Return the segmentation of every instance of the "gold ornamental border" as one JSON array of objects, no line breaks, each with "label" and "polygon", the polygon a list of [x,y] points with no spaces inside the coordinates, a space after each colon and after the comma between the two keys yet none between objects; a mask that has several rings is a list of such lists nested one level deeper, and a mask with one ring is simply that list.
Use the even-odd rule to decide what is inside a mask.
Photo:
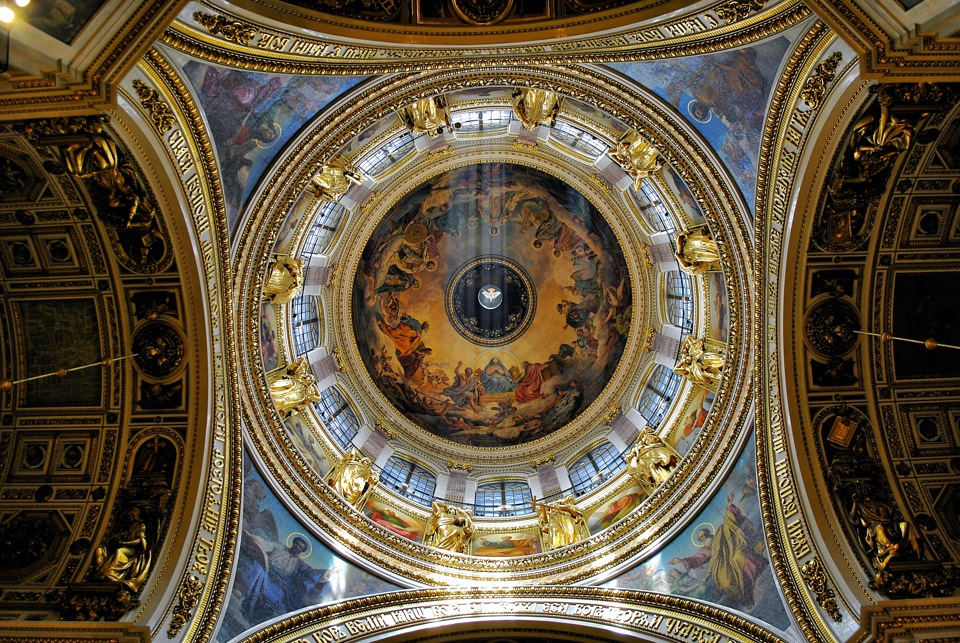
[{"label": "gold ornamental border", "polygon": [[[244,338],[238,366],[244,391],[241,401],[250,444],[290,506],[315,524],[325,541],[338,534],[333,547],[354,561],[371,563],[390,576],[432,586],[470,582],[490,587],[533,583],[570,583],[607,575],[684,526],[683,516],[704,504],[714,483],[732,466],[732,455],[751,426],[751,348],[745,330],[753,326],[752,246],[748,218],[730,179],[704,149],[702,140],[680,125],[679,118],[652,97],[588,67],[508,67],[492,70],[457,70],[397,77],[362,88],[364,99],[347,108],[345,101],[331,107],[291,149],[274,174],[263,182],[234,246],[241,249],[233,267],[237,282],[238,317]],[[728,347],[729,364],[709,421],[675,473],[632,515],[603,532],[562,550],[513,559],[485,559],[437,550],[389,533],[343,502],[316,473],[294,465],[293,446],[270,400],[257,339],[259,308],[249,304],[259,300],[269,252],[287,211],[307,186],[310,178],[352,138],[376,121],[394,113],[398,107],[420,99],[465,88],[486,86],[525,87],[543,85],[602,109],[653,142],[691,189],[713,230],[722,239],[721,254],[730,305],[731,342]]]},{"label": "gold ornamental border", "polygon": [[[205,642],[212,636],[226,593],[239,527],[242,472],[241,411],[238,396],[234,394],[237,371],[232,355],[237,353],[237,334],[231,307],[233,287],[229,270],[229,244],[223,195],[214,150],[205,130],[200,112],[187,87],[169,62],[155,49],[150,49],[134,75],[156,89],[174,117],[170,128],[161,133],[161,146],[178,175],[171,177],[192,209],[185,212],[185,225],[190,229],[200,248],[196,270],[207,289],[211,338],[206,340],[211,372],[205,446],[188,466],[207,468],[207,474],[196,492],[202,500],[202,514],[194,531],[184,535],[181,579],[171,584],[175,593],[160,621],[168,626],[166,637]],[[150,123],[150,117],[144,114],[143,123]]]},{"label": "gold ornamental border", "polygon": [[[474,64],[506,61],[543,64],[632,61],[662,59],[707,53],[749,44],[785,30],[810,16],[812,12],[799,0],[786,0],[741,21],[721,26],[715,11],[726,3],[720,3],[693,14],[683,14],[660,22],[655,15],[649,20],[628,17],[620,32],[605,36],[546,40],[539,43],[498,46],[505,38],[463,46],[472,37],[468,30],[446,33],[445,48],[435,48],[444,31],[404,32],[391,33],[386,25],[378,23],[375,28],[353,20],[348,27],[324,23],[315,13],[307,16],[291,5],[272,5],[273,11],[253,0],[254,13],[221,7],[212,2],[201,5],[224,22],[242,26],[250,37],[229,40],[211,33],[192,17],[175,21],[164,33],[161,42],[196,57],[220,64],[257,71],[302,74],[341,74],[386,73],[435,69],[470,58]],[[590,31],[606,30],[595,16],[587,16],[583,26]],[[517,31],[526,40],[537,40],[538,29],[527,26],[528,32]],[[429,48],[416,41],[419,37],[430,38]],[[358,36],[348,39],[342,35],[355,29]],[[571,34],[571,24],[564,24],[562,33]],[[315,32],[316,38],[302,34]],[[553,25],[552,32],[562,31]],[[264,16],[272,19],[269,26]],[[489,35],[491,27],[482,32]]]},{"label": "gold ornamental border", "polygon": [[[781,300],[787,306],[793,298],[784,293],[798,292],[788,276],[781,278],[788,249],[785,245],[789,230],[795,239],[809,228],[810,221],[796,219],[798,206],[791,204],[802,176],[822,176],[824,159],[815,157],[803,165],[801,161],[815,130],[820,132],[820,141],[833,141],[840,123],[821,123],[819,110],[804,104],[802,93],[806,82],[831,49],[844,52],[842,78],[850,73],[855,62],[837,38],[822,22],[817,22],[803,37],[791,57],[776,88],[764,132],[757,198],[757,223],[758,239],[757,282],[765,284],[758,292],[758,312],[753,333],[758,352],[756,369],[759,405],[757,413],[757,461],[760,499],[765,531],[773,567],[787,603],[801,631],[809,641],[836,640],[834,628],[844,615],[856,617],[858,606],[848,606],[845,596],[836,596],[843,611],[827,601],[836,585],[820,559],[815,540],[809,537],[816,532],[814,519],[807,515],[798,497],[805,486],[791,457],[799,451],[808,433],[795,426],[791,431],[784,397],[791,384],[781,371],[785,353],[793,350],[788,330],[781,335],[780,321],[796,319],[794,311],[779,308]],[[831,592],[817,595],[805,581],[801,567],[805,562],[823,572],[820,578]],[[831,113],[842,120],[847,119],[856,96]],[[808,208],[802,216],[810,217],[814,209]],[[816,497],[807,487],[806,497]],[[856,93],[863,91],[862,83]]]},{"label": "gold ornamental border", "polygon": [[367,597],[313,609],[268,626],[250,635],[246,640],[250,643],[290,643],[294,641],[333,642],[355,642],[379,640],[417,641],[442,634],[483,630],[502,636],[523,627],[535,627],[541,635],[576,632],[594,640],[650,639],[680,643],[733,641],[739,643],[780,643],[782,637],[757,623],[727,610],[685,598],[633,590],[586,587],[521,587],[508,589],[448,589],[412,590]]}]

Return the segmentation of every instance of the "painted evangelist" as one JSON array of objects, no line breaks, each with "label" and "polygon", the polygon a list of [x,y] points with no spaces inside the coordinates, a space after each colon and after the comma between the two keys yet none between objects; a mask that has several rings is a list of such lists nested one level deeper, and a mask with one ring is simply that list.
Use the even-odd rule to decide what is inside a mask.
[{"label": "painted evangelist", "polygon": [[371,234],[356,271],[353,292],[353,324],[358,347],[369,374],[385,397],[413,422],[435,435],[461,444],[483,447],[510,446],[543,437],[574,420],[602,390],[613,374],[624,350],[632,316],[632,289],[622,250],[611,228],[592,203],[567,183],[536,169],[515,164],[481,163],[453,169],[432,177],[403,197]]}]

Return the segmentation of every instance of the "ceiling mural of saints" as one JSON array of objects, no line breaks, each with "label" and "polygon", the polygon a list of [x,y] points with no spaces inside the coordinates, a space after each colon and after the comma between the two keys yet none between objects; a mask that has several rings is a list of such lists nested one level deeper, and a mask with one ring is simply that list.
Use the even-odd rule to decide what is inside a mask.
[{"label": "ceiling mural of saints", "polygon": [[484,447],[511,446],[546,436],[575,419],[599,394],[611,377],[624,350],[632,316],[632,290],[619,241],[594,205],[567,183],[538,170],[515,164],[484,163],[453,169],[429,179],[402,198],[370,236],[356,273],[353,298],[354,330],[368,372],[387,399],[416,424],[435,435],[462,444]]}]

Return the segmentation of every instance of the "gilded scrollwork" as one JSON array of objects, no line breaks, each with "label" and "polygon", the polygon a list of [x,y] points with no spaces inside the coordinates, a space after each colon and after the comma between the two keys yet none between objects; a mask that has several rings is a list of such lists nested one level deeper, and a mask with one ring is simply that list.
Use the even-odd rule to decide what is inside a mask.
[{"label": "gilded scrollwork", "polygon": [[162,101],[159,93],[155,90],[139,79],[134,79],[133,86],[143,107],[149,111],[151,119],[158,133],[163,134],[167,132],[173,125],[175,119],[172,111],[170,107],[166,102]]},{"label": "gilded scrollwork", "polygon": [[238,20],[234,20],[222,15],[216,15],[199,12],[195,12],[192,17],[211,34],[220,35],[226,40],[241,45],[247,45],[259,34],[259,29],[254,25]]},{"label": "gilded scrollwork", "polygon": [[203,591],[204,585],[197,577],[188,573],[177,595],[177,604],[173,607],[171,619],[167,632],[168,639],[176,637],[193,616],[193,608],[197,606]]},{"label": "gilded scrollwork", "polygon": [[835,622],[842,622],[842,615],[837,602],[835,593],[821,561],[818,557],[814,557],[801,566],[800,573],[808,587],[813,591],[818,603]]},{"label": "gilded scrollwork", "polygon": [[842,53],[835,52],[818,65],[813,75],[805,81],[801,96],[807,106],[812,110],[817,110],[821,106],[829,84],[834,80],[837,69],[842,59]]},{"label": "gilded scrollwork", "polygon": [[717,16],[727,24],[732,24],[740,21],[748,17],[752,14],[762,9],[767,0],[728,0],[716,8]]}]

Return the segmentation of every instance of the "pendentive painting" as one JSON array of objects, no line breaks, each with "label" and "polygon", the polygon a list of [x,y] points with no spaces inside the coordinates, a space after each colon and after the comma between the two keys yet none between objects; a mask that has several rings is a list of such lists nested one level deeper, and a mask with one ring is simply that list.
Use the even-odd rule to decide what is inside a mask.
[{"label": "pendentive painting", "polygon": [[515,164],[483,163],[449,170],[429,179],[406,195],[375,229],[365,247],[355,277],[353,300],[354,333],[368,372],[386,398],[416,424],[434,435],[458,443],[481,447],[511,446],[544,437],[572,421],[599,395],[614,372],[625,347],[632,316],[631,283],[619,240],[596,207],[570,184],[539,170]]}]

